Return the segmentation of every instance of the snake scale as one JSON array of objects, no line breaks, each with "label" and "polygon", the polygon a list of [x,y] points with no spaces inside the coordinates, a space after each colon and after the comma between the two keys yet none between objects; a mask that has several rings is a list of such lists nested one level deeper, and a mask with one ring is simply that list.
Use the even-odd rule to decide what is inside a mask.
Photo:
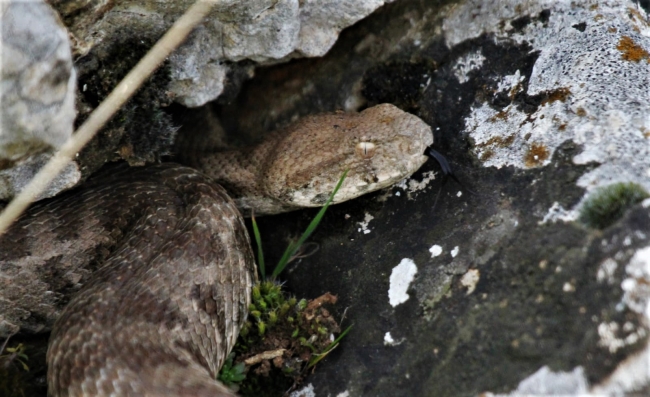
[{"label": "snake scale", "polygon": [[[250,303],[250,288],[257,279],[250,242],[240,211],[271,214],[323,204],[346,168],[350,173],[334,201],[341,202],[384,187],[412,174],[427,160],[423,153],[433,140],[431,130],[422,120],[387,103],[356,113],[334,113],[307,117],[274,134],[254,148],[216,153],[200,153],[189,157],[189,167],[168,163],[142,168],[114,167],[99,173],[78,189],[33,206],[0,240],[0,334],[13,327],[29,333],[52,330],[47,357],[49,394],[53,396],[233,396],[215,377],[235,342]],[[15,280],[37,280],[40,290],[26,293]]]}]

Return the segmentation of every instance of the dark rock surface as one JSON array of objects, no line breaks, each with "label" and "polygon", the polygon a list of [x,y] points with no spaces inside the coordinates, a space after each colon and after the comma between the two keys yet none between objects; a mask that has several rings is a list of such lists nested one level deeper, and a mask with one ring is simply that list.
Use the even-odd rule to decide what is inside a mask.
[{"label": "dark rock surface", "polygon": [[[577,209],[587,192],[579,180],[608,161],[575,161],[588,148],[569,134],[554,147],[530,145],[517,161],[485,167],[493,156],[518,145],[510,129],[493,130],[492,140],[480,142],[472,134],[471,113],[484,103],[509,122],[503,112],[514,107],[532,120],[552,106],[571,103],[570,93],[559,88],[530,94],[528,85],[541,53],[531,43],[484,33],[448,48],[443,37],[434,33],[445,11],[436,4],[406,0],[384,8],[345,33],[326,58],[261,70],[231,105],[216,108],[227,130],[243,135],[269,130],[303,114],[390,102],[423,118],[436,132],[436,148],[449,158],[462,182],[477,194],[438,178],[416,193],[400,187],[331,208],[314,239],[321,249],[285,274],[289,287],[300,296],[314,297],[327,291],[340,295],[340,310],[347,308],[345,321],[355,325],[343,344],[308,379],[315,396],[447,396],[476,395],[483,392],[506,393],[545,366],[569,379],[561,382],[540,370],[541,386],[521,383],[520,392],[578,395],[590,392],[642,394],[650,368],[643,364],[635,370],[623,365],[610,377],[619,364],[647,354],[648,320],[644,311],[633,307],[621,284],[632,277],[629,269],[633,256],[646,258],[650,225],[649,206],[638,205],[606,230],[593,230],[577,222],[569,209]],[[279,257],[288,239],[303,230],[315,211],[260,219],[265,248]],[[389,303],[390,273],[405,257],[414,261],[418,271],[408,290],[410,299],[394,308]],[[515,35],[532,23],[542,28],[567,16],[550,8],[502,21],[511,25],[505,35]],[[519,88],[504,91],[497,87],[505,76],[520,75]],[[432,162],[413,177],[419,182],[440,169]],[[610,95],[595,76],[581,83],[592,84],[599,95]],[[634,293],[647,303],[647,291],[642,288]],[[433,258],[429,249],[440,245],[441,254]],[[481,54],[485,58],[472,65],[472,54]],[[507,127],[517,130],[520,121],[512,120]],[[629,92],[622,102],[635,100],[635,93]],[[555,109],[558,118],[565,117],[564,109]],[[372,216],[367,227],[359,225]],[[623,113],[634,108],[619,107]],[[439,188],[442,192],[434,208]]]}]

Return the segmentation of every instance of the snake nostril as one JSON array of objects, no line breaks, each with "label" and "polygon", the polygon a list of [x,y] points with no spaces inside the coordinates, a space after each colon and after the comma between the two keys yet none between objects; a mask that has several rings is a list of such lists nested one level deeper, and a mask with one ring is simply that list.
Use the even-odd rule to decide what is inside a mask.
[{"label": "snake nostril", "polygon": [[356,153],[363,158],[370,158],[375,155],[376,147],[373,143],[369,142],[358,142],[355,148]]}]

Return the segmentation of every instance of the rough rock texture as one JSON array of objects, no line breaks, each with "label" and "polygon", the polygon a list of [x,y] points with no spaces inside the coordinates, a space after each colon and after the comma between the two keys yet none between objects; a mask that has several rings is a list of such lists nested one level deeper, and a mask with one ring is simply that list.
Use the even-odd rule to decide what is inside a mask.
[{"label": "rough rock texture", "polygon": [[[308,382],[316,396],[468,396],[482,393],[583,395],[587,393],[649,395],[648,333],[650,268],[650,202],[638,204],[605,230],[591,229],[576,221],[581,202],[599,187],[618,181],[635,181],[648,189],[649,104],[648,75],[648,2],[618,1],[553,2],[482,1],[446,2],[403,0],[384,7],[343,34],[329,54],[321,59],[299,61],[259,71],[230,105],[211,106],[226,128],[239,140],[271,130],[305,114],[390,102],[423,118],[435,131],[437,149],[449,158],[460,180],[478,194],[432,178],[439,167],[429,163],[412,179],[391,190],[331,208],[313,238],[321,249],[286,272],[287,284],[298,294],[313,298],[327,291],[338,295],[341,308],[348,307],[343,325],[356,324],[341,346],[320,363]],[[304,230],[315,210],[258,219],[269,263],[280,256],[288,240]]]},{"label": "rough rock texture", "polygon": [[[76,77],[72,64],[72,57],[66,30],[55,13],[42,0],[26,2],[10,2],[2,4],[1,80],[0,173],[0,200],[10,198],[28,182],[35,170],[49,157],[49,153],[61,146],[71,134],[75,115],[74,100]],[[42,196],[49,197],[64,189],[73,185],[79,180],[80,174],[75,166],[70,166]]]},{"label": "rough rock texture", "polygon": [[[169,153],[178,126],[173,123],[164,110],[173,101],[192,107],[201,105],[220,96],[235,93],[243,81],[252,76],[256,65],[284,62],[297,57],[315,57],[324,55],[335,42],[341,30],[366,16],[386,2],[382,0],[340,1],[257,0],[244,2],[224,0],[215,2],[214,11],[191,35],[187,42],[173,54],[135,96],[79,155],[74,163],[43,197],[48,197],[83,180],[107,162],[123,159],[135,166],[155,162]],[[4,128],[20,131],[0,137],[13,152],[26,147],[40,149],[62,143],[69,134],[76,114],[75,126],[79,126],[135,64],[194,1],[119,1],[52,0],[48,2],[59,14],[71,37],[69,41],[60,21],[43,1],[10,3],[5,18],[16,23],[5,23],[3,29],[27,29],[24,33],[9,31],[4,68],[13,74],[3,78],[11,92],[3,88],[3,100],[22,100],[3,112]],[[44,159],[40,157],[33,160],[24,160],[13,169],[0,173],[0,199],[10,199],[27,181]],[[53,129],[49,138],[31,137],[39,129]],[[75,74],[72,68],[71,48],[78,77],[75,114]],[[38,52],[25,52],[34,42],[31,37],[38,37]],[[24,101],[35,96],[39,97],[38,106]],[[10,162],[1,168],[13,167],[16,156],[12,155]],[[27,60],[35,65],[25,68]],[[34,112],[40,112],[38,117],[32,117]],[[25,115],[24,107],[31,110]]]},{"label": "rough rock texture", "polygon": [[[208,19],[170,59],[171,81],[169,89],[178,102],[191,107],[198,106],[217,98],[222,91],[231,63],[249,59],[259,63],[273,63],[304,56],[314,57],[324,55],[333,45],[341,30],[359,20],[384,4],[385,0],[341,1],[256,0],[243,2],[227,0],[215,2],[215,10]],[[195,0],[172,1],[131,1],[111,2],[61,1],[53,0],[52,4],[62,15],[73,36],[74,52],[79,55],[84,55],[101,47],[110,45],[116,40],[123,41],[127,36],[135,38],[158,38]]]},{"label": "rough rock texture", "polygon": [[[650,190],[648,55],[648,10],[632,2],[464,2],[447,7],[412,0],[390,4],[346,33],[325,59],[272,68],[257,75],[232,105],[215,108],[227,130],[254,135],[307,113],[334,108],[351,108],[389,101],[424,118],[436,132],[436,147],[450,159],[462,182],[478,193],[474,195],[450,182],[431,181],[436,164],[425,165],[421,174],[386,193],[333,207],[314,238],[321,250],[286,273],[289,285],[299,295],[316,296],[326,291],[338,294],[348,320],[356,325],[343,343],[308,381],[315,396],[461,396],[481,393],[575,395],[589,393],[645,395],[649,392],[648,334],[650,291],[650,201],[638,204],[604,231],[591,229],[576,220],[583,201],[604,185],[631,180]],[[313,213],[287,215],[260,220],[265,245],[280,255],[286,239],[303,229]],[[280,223],[288,224],[288,232],[277,231]],[[442,192],[434,208],[439,188]]]}]

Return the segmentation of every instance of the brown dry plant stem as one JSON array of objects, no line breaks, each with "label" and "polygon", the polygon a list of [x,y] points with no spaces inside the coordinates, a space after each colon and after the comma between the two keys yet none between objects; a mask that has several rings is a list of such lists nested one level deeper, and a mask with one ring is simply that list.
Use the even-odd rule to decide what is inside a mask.
[{"label": "brown dry plant stem", "polygon": [[197,0],[173,25],[93,112],[70,139],[60,148],[48,162],[10,203],[0,215],[0,236],[4,234],[14,220],[18,218],[33,201],[46,189],[49,184],[96,133],[121,107],[124,103],[130,99],[143,83],[170,54],[183,42],[194,27],[201,23],[211,9],[220,0]]}]

